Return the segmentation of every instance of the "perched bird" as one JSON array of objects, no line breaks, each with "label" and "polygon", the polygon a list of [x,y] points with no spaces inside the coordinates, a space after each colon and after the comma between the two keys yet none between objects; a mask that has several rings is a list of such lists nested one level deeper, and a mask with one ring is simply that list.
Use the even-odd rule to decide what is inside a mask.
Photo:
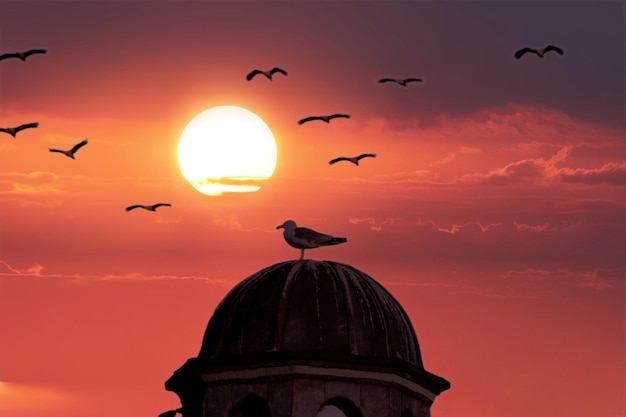
[{"label": "perched bird", "polygon": [[286,76],[288,75],[286,71],[280,68],[276,67],[275,67],[268,71],[262,71],[258,69],[253,70],[253,71],[246,75],[246,79],[247,81],[251,81],[255,76],[259,74],[263,74],[266,77],[271,81],[272,81],[272,75],[277,72],[282,74]]},{"label": "perched bird", "polygon": [[332,114],[334,115],[322,116],[313,116],[304,118],[298,121],[298,124],[301,125],[307,122],[315,120],[320,120],[329,123],[330,120],[336,118],[350,118],[350,115],[344,114]]},{"label": "perched bird", "polygon": [[368,157],[376,157],[376,154],[361,154],[361,155],[354,157],[339,157],[329,161],[329,164],[334,164],[340,161],[348,161],[358,166],[361,159]]},{"label": "perched bird", "polygon": [[27,57],[28,57],[35,54],[46,54],[48,50],[42,49],[32,49],[24,52],[8,53],[1,55],[0,56],[0,60],[2,60],[12,58],[17,58],[25,62]]},{"label": "perched bird", "polygon": [[76,159],[74,155],[79,149],[88,144],[88,139],[85,139],[79,143],[75,145],[69,150],[49,149],[50,152],[54,152],[61,153],[68,157],[72,159]]},{"label": "perched bird", "polygon": [[307,228],[297,226],[294,220],[288,220],[275,228],[277,229],[284,229],[283,235],[286,242],[293,247],[301,250],[301,255],[299,259],[303,259],[305,249],[317,248],[321,246],[328,246],[335,245],[347,242],[347,239],[342,237],[335,237],[317,232]]},{"label": "perched bird", "polygon": [[560,48],[553,45],[549,45],[544,48],[539,50],[526,47],[515,52],[514,57],[519,60],[525,53],[531,52],[537,55],[541,58],[549,51],[554,51],[563,56],[564,51]]},{"label": "perched bird", "polygon": [[34,122],[34,123],[23,124],[19,126],[15,127],[7,128],[0,128],[0,132],[4,132],[9,134],[13,137],[15,138],[17,133],[22,130],[30,128],[37,128],[39,124],[38,122]]},{"label": "perched bird", "polygon": [[384,78],[377,81],[382,84],[382,83],[393,82],[405,87],[406,87],[407,83],[412,82],[422,82],[422,79],[418,78],[408,78],[399,80],[399,79],[388,78]]},{"label": "perched bird", "polygon": [[167,203],[156,203],[158,204],[150,205],[133,205],[125,208],[126,211],[130,211],[137,208],[141,208],[146,210],[155,212],[158,207],[162,206],[166,206],[171,207],[171,204]]}]

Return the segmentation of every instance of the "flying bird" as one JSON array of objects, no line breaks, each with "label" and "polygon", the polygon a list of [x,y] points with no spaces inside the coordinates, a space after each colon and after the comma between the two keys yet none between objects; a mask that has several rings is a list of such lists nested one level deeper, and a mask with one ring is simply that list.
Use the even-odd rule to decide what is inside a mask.
[{"label": "flying bird", "polygon": [[329,161],[329,164],[334,164],[340,161],[348,161],[358,166],[361,159],[368,157],[376,157],[376,154],[361,154],[361,155],[354,157],[339,157]]},{"label": "flying bird", "polygon": [[293,247],[301,250],[301,255],[299,259],[303,259],[305,249],[317,248],[321,246],[328,246],[335,245],[347,242],[347,239],[342,237],[335,237],[317,232],[308,228],[301,227],[297,227],[296,222],[292,220],[288,220],[275,228],[277,229],[284,229],[283,235],[286,242]]},{"label": "flying bird", "polygon": [[407,83],[412,82],[422,82],[422,79],[418,78],[410,78],[402,79],[384,78],[377,81],[382,84],[382,83],[393,82],[405,87],[406,87]]},{"label": "flying bird", "polygon": [[156,203],[158,204],[150,205],[133,205],[125,208],[126,211],[130,211],[137,208],[141,208],[146,210],[155,212],[158,207],[164,206],[171,207],[171,204],[167,203]]},{"label": "flying bird", "polygon": [[553,45],[549,45],[544,48],[539,50],[526,47],[515,52],[514,57],[519,60],[523,55],[529,52],[533,53],[537,55],[541,58],[549,51],[554,51],[563,56],[564,51],[560,48]]},{"label": "flying bird", "polygon": [[42,49],[32,49],[24,52],[8,53],[1,55],[0,56],[0,60],[2,60],[12,58],[17,58],[25,62],[27,57],[28,57],[35,54],[46,54],[48,50]]},{"label": "flying bird", "polygon": [[69,150],[49,149],[50,152],[54,152],[61,153],[68,157],[72,159],[76,159],[74,155],[79,149],[88,144],[88,139],[85,139],[79,143],[75,145]]},{"label": "flying bird", "polygon": [[16,134],[21,131],[25,129],[32,128],[37,128],[39,124],[38,122],[34,122],[34,123],[23,124],[19,126],[15,127],[7,128],[0,128],[0,132],[4,132],[9,134],[13,137],[16,138]]},{"label": "flying bird", "polygon": [[331,114],[333,115],[323,116],[313,116],[304,118],[298,121],[298,124],[301,125],[307,122],[315,120],[320,120],[329,123],[330,120],[336,118],[350,118],[350,115],[346,114]]},{"label": "flying bird", "polygon": [[256,75],[261,74],[268,78],[271,82],[272,80],[272,75],[277,72],[282,74],[285,76],[289,75],[286,71],[280,68],[276,67],[275,67],[268,71],[262,71],[258,69],[253,70],[253,71],[246,75],[246,79],[247,81],[251,81]]}]

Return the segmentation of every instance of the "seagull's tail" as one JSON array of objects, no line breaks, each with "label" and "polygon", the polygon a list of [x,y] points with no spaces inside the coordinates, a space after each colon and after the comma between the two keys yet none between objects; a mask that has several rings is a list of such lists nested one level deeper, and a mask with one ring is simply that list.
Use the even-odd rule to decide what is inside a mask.
[{"label": "seagull's tail", "polygon": [[335,245],[348,242],[347,241],[347,238],[339,237],[333,237],[324,244],[329,246],[331,245]]}]

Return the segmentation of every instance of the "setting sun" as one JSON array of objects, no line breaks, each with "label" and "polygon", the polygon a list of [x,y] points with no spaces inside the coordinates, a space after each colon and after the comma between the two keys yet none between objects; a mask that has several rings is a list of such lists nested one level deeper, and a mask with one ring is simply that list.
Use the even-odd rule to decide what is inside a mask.
[{"label": "setting sun", "polygon": [[225,192],[253,192],[260,189],[260,183],[270,178],[274,171],[277,157],[275,140],[271,131],[265,122],[251,111],[235,106],[218,106],[202,112],[193,118],[187,125],[181,135],[178,147],[178,160],[181,171],[186,180],[196,189],[206,195],[220,195]]}]

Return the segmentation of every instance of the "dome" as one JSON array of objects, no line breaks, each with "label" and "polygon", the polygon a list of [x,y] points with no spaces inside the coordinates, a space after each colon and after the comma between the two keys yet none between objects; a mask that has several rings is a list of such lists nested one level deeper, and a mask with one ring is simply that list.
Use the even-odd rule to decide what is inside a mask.
[{"label": "dome", "polygon": [[422,373],[424,369],[417,338],[409,318],[403,308],[387,290],[371,277],[349,265],[328,261],[305,260],[282,262],[263,269],[242,281],[230,291],[218,306],[208,324],[198,357],[216,363],[249,361],[256,363],[281,359],[295,359],[323,362],[336,361],[365,365],[397,365],[407,370]]}]

